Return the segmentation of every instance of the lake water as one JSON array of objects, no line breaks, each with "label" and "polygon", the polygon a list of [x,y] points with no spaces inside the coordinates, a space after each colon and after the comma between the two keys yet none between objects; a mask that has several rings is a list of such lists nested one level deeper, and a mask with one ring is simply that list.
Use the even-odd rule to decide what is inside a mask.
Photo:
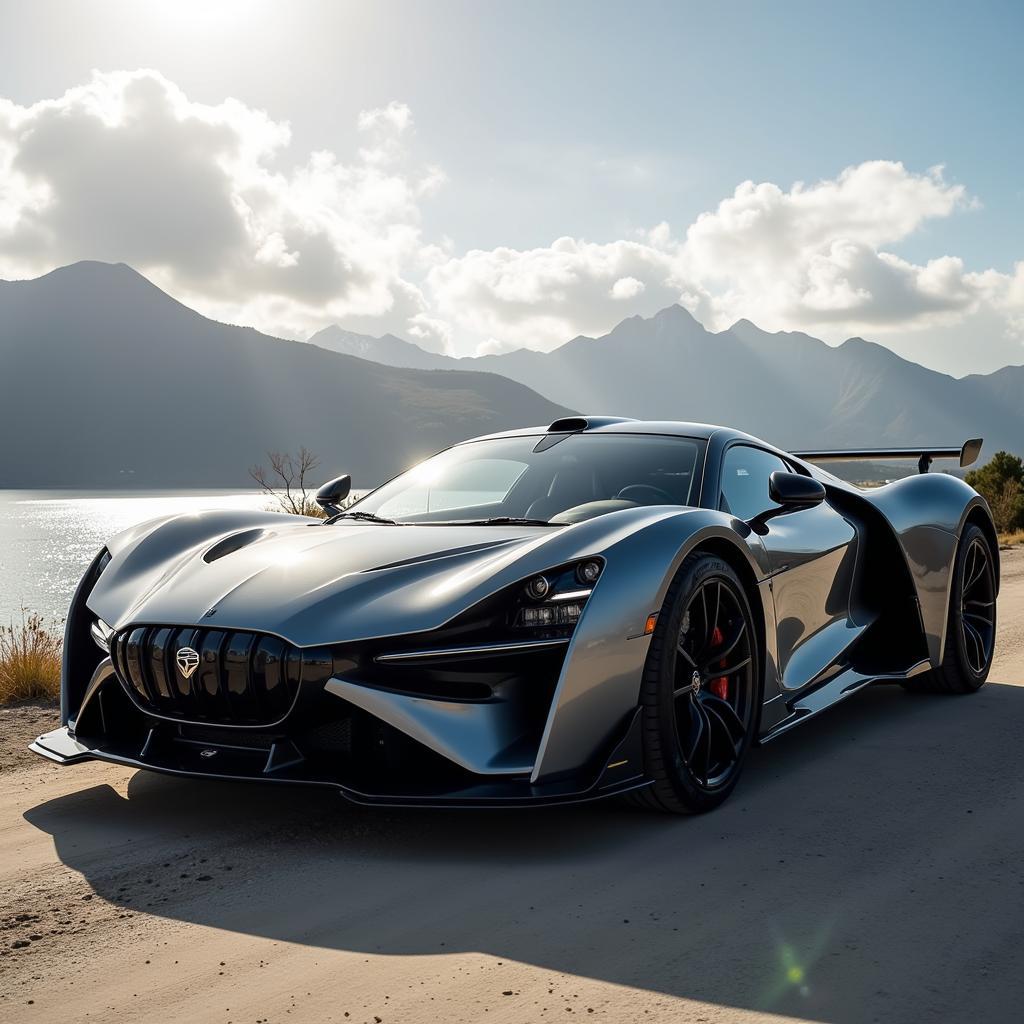
[{"label": "lake water", "polygon": [[259,491],[147,491],[109,492],[0,490],[0,624],[21,622],[22,608],[40,613],[52,625],[63,619],[78,581],[94,556],[110,536],[132,525],[169,513],[191,512],[212,508],[260,509],[268,506],[269,498]]}]

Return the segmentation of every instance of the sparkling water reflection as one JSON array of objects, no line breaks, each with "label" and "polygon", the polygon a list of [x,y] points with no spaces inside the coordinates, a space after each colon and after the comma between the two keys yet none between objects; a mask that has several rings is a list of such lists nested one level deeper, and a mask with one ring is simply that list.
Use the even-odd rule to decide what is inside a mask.
[{"label": "sparkling water reflection", "polygon": [[22,491],[0,490],[0,623],[20,622],[23,609],[40,613],[51,624],[64,618],[78,579],[108,537],[132,525],[170,513],[192,512],[212,508],[264,508],[269,500],[258,491],[181,491],[169,492],[143,491],[90,493],[78,491]]}]

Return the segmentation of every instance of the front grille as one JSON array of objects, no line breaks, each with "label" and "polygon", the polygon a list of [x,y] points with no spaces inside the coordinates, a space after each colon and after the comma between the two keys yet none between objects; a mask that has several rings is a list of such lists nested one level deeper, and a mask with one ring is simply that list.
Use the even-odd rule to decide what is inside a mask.
[{"label": "front grille", "polygon": [[[248,632],[166,626],[146,626],[127,629],[113,636],[110,648],[115,672],[142,706],[156,714],[187,721],[256,726],[273,724],[289,713],[303,684],[323,684],[331,676],[334,663],[328,648],[297,648],[274,636]],[[192,648],[199,656],[198,668],[187,678],[178,664],[177,654],[184,648]]]}]

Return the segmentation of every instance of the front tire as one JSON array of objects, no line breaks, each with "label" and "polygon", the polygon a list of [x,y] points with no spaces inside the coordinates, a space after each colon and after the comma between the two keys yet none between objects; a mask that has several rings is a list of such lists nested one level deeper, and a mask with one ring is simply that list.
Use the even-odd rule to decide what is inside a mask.
[{"label": "front tire", "polygon": [[990,543],[983,530],[974,524],[969,524],[962,534],[955,559],[949,605],[944,655],[941,665],[926,675],[911,681],[910,689],[959,694],[973,693],[980,689],[987,679],[993,659],[996,629],[996,592],[994,559]]},{"label": "front tire", "polygon": [[756,728],[760,697],[760,654],[754,620],[744,586],[732,568],[720,558],[700,551],[688,555],[669,589],[652,637],[641,688],[645,769],[653,784],[633,794],[635,804],[667,813],[702,813],[720,805],[735,787]]}]

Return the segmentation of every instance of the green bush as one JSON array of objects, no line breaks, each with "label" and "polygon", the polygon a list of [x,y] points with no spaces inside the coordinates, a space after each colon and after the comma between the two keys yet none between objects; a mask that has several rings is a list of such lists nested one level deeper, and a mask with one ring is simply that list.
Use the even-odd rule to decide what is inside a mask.
[{"label": "green bush", "polygon": [[965,481],[985,497],[991,508],[997,531],[1001,533],[1010,533],[1024,528],[1024,460],[1005,451],[998,451],[987,464],[966,474]]}]

